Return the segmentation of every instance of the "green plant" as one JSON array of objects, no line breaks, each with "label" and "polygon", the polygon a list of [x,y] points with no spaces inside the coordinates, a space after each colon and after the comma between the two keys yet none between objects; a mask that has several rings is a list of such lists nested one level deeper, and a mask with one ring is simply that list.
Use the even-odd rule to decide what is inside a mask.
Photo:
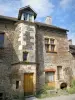
[{"label": "green plant", "polygon": [[75,87],[75,80],[72,80],[71,87]]},{"label": "green plant", "polygon": [[50,86],[47,85],[49,84],[45,84],[44,87],[45,90],[54,90],[55,88],[56,87]]},{"label": "green plant", "polygon": [[74,94],[75,92],[75,87],[71,88],[70,87],[67,91],[69,92],[67,93]]},{"label": "green plant", "polygon": [[38,91],[37,92],[35,96],[38,98],[43,98],[48,97],[53,95],[48,94],[47,90],[53,90],[55,88],[51,86],[49,86],[46,84],[42,87],[43,88]]},{"label": "green plant", "polygon": [[67,88],[68,93],[73,94],[75,93],[75,80],[72,80],[71,85],[71,86],[68,90]]}]

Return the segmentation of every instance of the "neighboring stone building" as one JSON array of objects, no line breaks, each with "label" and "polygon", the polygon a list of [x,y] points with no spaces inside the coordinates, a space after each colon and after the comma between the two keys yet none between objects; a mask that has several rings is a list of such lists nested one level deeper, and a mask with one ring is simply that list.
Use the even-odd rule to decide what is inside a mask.
[{"label": "neighboring stone building", "polygon": [[[75,51],[75,45],[73,49],[72,47],[74,46],[70,45],[70,50],[69,47],[69,42],[67,36],[67,32],[68,30],[58,27],[52,25],[51,22],[52,22],[51,17],[48,16],[46,20],[46,23],[35,22],[35,19],[37,15],[35,11],[29,6],[24,7],[19,10],[18,18],[15,18],[3,16],[0,15],[0,94],[1,96],[5,94],[8,96],[14,94],[12,95],[17,95],[17,93],[19,97],[23,95],[31,95],[37,91],[39,91],[46,82],[48,85],[56,88],[60,88],[62,83],[66,83],[69,87],[70,83],[70,81],[75,75],[74,71],[75,67],[75,55],[74,57]],[[73,52],[74,50],[74,54]]]}]

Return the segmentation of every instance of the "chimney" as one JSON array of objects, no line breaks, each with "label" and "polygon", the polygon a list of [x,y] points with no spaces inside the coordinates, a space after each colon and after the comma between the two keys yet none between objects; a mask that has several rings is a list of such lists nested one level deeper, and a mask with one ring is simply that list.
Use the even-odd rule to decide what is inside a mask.
[{"label": "chimney", "polygon": [[51,16],[47,16],[45,22],[47,24],[52,25],[52,17]]},{"label": "chimney", "polygon": [[72,39],[69,39],[68,41],[69,45],[72,45]]}]

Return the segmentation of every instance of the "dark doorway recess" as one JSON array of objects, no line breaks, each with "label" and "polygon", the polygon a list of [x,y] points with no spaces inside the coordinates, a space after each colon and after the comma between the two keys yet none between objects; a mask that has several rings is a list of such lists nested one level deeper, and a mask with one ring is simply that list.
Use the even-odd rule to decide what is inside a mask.
[{"label": "dark doorway recess", "polygon": [[65,83],[61,83],[60,88],[61,89],[67,88],[67,83],[63,82]]}]

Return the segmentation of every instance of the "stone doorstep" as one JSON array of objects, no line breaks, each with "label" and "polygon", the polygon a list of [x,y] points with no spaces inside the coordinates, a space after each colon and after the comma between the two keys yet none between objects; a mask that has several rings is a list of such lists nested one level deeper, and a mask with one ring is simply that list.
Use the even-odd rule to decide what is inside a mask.
[{"label": "stone doorstep", "polygon": [[59,92],[56,90],[47,90],[47,93],[52,94],[57,94]]},{"label": "stone doorstep", "polygon": [[25,100],[39,100],[35,97],[27,97],[29,98],[25,98]]}]

